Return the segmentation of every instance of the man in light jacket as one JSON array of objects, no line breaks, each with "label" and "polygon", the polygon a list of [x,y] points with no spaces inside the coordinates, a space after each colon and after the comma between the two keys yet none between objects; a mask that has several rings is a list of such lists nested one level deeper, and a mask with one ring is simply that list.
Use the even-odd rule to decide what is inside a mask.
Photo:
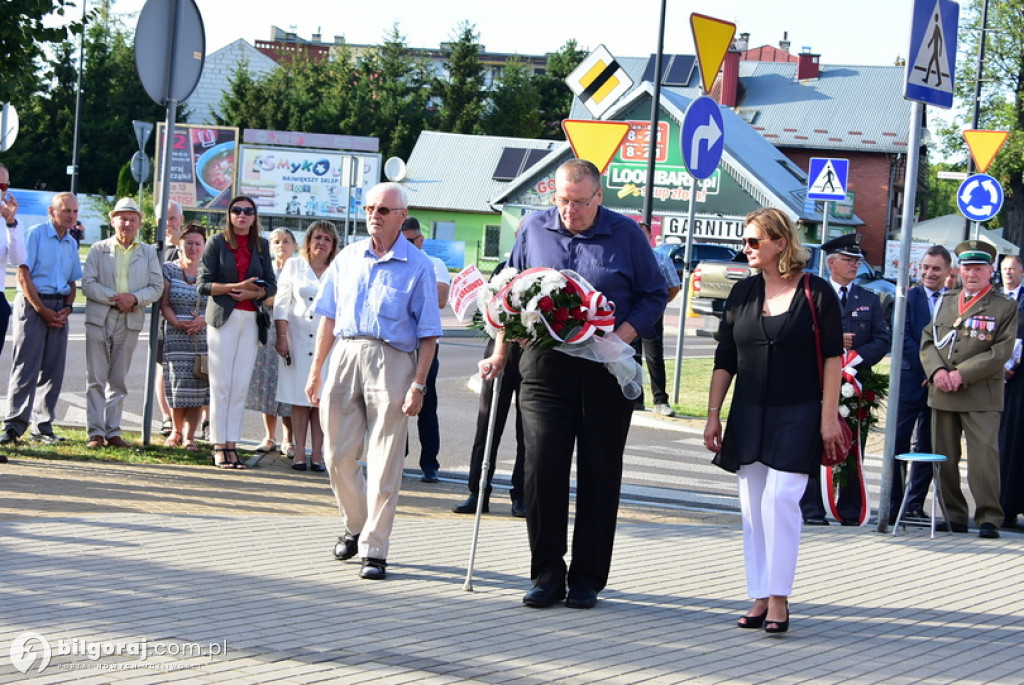
[{"label": "man in light jacket", "polygon": [[88,299],[86,304],[87,396],[88,447],[95,448],[103,446],[129,447],[121,436],[120,422],[124,400],[127,394],[126,379],[139,334],[144,324],[146,307],[162,295],[163,279],[160,260],[153,246],[138,241],[141,213],[132,198],[121,198],[109,216],[115,235],[93,245],[87,257],[82,278],[82,290]]}]

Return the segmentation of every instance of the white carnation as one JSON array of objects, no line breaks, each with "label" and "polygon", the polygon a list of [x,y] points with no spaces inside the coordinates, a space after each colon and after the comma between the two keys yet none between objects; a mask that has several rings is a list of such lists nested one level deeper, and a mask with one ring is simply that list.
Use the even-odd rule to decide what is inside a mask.
[{"label": "white carnation", "polygon": [[854,387],[849,383],[843,383],[841,389],[841,395],[845,398],[850,398],[854,396],[855,392]]},{"label": "white carnation", "polygon": [[536,326],[542,325],[542,316],[540,312],[535,310],[523,310],[520,316],[521,321],[524,327],[533,332]]},{"label": "white carnation", "polygon": [[844,405],[840,405],[838,409],[839,413],[844,419],[848,417],[850,413],[850,411],[848,407]]},{"label": "white carnation", "polygon": [[512,267],[506,267],[491,278],[490,285],[494,292],[498,292],[502,289],[518,274],[518,270]]}]

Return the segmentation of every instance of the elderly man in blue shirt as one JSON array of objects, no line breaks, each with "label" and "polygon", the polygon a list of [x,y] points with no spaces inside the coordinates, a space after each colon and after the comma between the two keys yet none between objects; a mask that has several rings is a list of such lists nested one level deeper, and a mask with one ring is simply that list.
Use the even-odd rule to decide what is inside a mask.
[{"label": "elderly man in blue shirt", "polygon": [[[25,237],[26,259],[18,268],[18,292],[13,313],[15,324],[14,330],[13,363],[8,389],[9,406],[0,445],[15,443],[28,427],[31,418],[36,424],[35,439],[48,443],[62,440],[53,433],[52,423],[63,382],[68,339],[68,318],[72,311],[76,293],[76,282],[83,276],[77,243],[70,233],[78,218],[79,206],[75,194],[64,192],[54,195],[48,210],[50,221],[30,227]],[[41,402],[36,402],[37,388],[42,395]]]},{"label": "elderly man in blue shirt", "polygon": [[[306,390],[312,406],[319,406],[325,437],[325,459],[331,483],[346,529],[333,550],[338,561],[361,555],[361,578],[375,580],[385,578],[389,543],[401,482],[409,416],[416,416],[422,408],[428,373],[442,330],[434,269],[428,257],[399,234],[407,214],[408,198],[402,185],[382,182],[369,191],[364,207],[370,237],[346,247],[332,263],[322,279],[314,309],[323,316],[317,331],[315,351]],[[365,453],[366,477],[359,462]]]},{"label": "elderly man in blue shirt", "polygon": [[[553,349],[525,348],[520,361],[523,424],[526,441],[525,468],[525,497],[533,587],[523,598],[524,606],[545,608],[565,599],[569,608],[592,608],[607,583],[617,516],[624,450],[635,400],[625,397],[615,378],[599,363],[567,355]],[[519,270],[536,267],[574,270],[615,304],[615,335],[630,344],[639,336],[652,336],[655,322],[664,314],[668,292],[649,243],[633,220],[602,207],[601,172],[590,162],[574,158],[557,169],[552,208],[528,216],[523,223],[508,263]],[[571,566],[565,564],[570,469],[574,447],[577,453],[576,475],[577,491]],[[482,377],[492,380],[504,368],[509,342],[495,345],[495,354],[480,362]]]}]

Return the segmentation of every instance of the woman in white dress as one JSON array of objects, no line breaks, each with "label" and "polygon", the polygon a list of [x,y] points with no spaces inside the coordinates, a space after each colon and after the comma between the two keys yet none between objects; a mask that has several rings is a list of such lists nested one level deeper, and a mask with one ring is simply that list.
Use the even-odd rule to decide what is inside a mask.
[{"label": "woman in white dress", "polygon": [[306,381],[312,364],[316,331],[321,317],[314,310],[314,303],[321,277],[337,253],[339,245],[338,231],[333,223],[319,220],[310,225],[304,236],[298,258],[288,259],[280,275],[278,291],[275,301],[274,314],[277,336],[275,348],[280,357],[278,370],[277,401],[292,405],[291,422],[295,448],[292,469],[306,470],[305,442],[308,433],[311,439],[311,470],[321,472],[325,470],[322,450],[323,436],[316,407],[311,406],[305,394]]}]

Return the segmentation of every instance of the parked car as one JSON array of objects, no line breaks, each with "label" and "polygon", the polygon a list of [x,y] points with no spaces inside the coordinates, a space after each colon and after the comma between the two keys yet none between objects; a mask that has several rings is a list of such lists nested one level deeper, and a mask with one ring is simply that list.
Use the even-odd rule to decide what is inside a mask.
[{"label": "parked car", "polygon": [[[725,245],[706,243],[693,243],[691,249],[690,270],[691,274],[699,262],[720,260],[724,261],[731,260],[737,252],[734,248]],[[674,264],[682,281],[685,264],[685,243],[666,243],[656,247],[655,251],[668,255]]]}]

